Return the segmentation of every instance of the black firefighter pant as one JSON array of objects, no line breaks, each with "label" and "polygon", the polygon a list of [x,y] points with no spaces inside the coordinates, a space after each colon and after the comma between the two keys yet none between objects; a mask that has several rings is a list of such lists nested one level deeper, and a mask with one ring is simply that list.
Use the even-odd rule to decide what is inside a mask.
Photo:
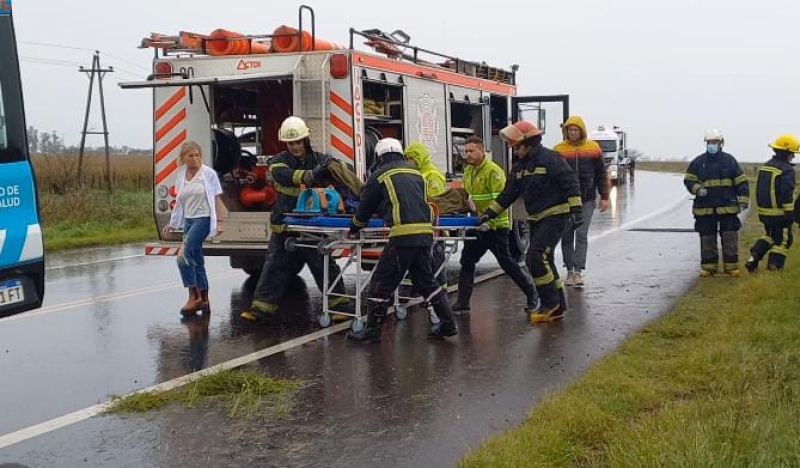
[{"label": "black firefighter pant", "polygon": [[528,249],[526,262],[532,277],[541,302],[541,309],[547,310],[559,304],[565,312],[567,307],[562,282],[559,277],[557,268],[554,261],[554,251],[564,232],[566,225],[566,215],[552,215],[538,221],[530,221],[530,245]]},{"label": "black firefighter pant", "polygon": [[[324,257],[318,253],[315,249],[299,248],[294,252],[287,251],[285,247],[285,241],[292,235],[287,233],[273,233],[269,241],[268,250],[262,271],[254,293],[254,299],[274,303],[284,295],[290,280],[302,270],[304,266],[308,266],[320,291],[324,291],[323,287],[324,271]],[[340,268],[331,258],[329,272],[329,283],[340,274]],[[343,284],[339,282],[333,292],[342,294],[346,293]]]},{"label": "black firefighter pant", "polygon": [[368,322],[378,324],[382,323],[390,304],[393,303],[394,293],[407,273],[415,286],[419,289],[425,301],[432,305],[435,313],[443,324],[453,325],[453,316],[444,290],[434,277],[431,254],[431,247],[398,247],[389,242],[384,249],[375,268],[371,281],[369,292]]},{"label": "black firefighter pant", "polygon": [[509,245],[510,237],[509,229],[493,229],[485,232],[471,231],[468,234],[477,238],[474,240],[465,242],[460,261],[461,267],[458,284],[458,302],[462,304],[468,304],[474,288],[474,281],[476,265],[488,250],[494,255],[503,271],[510,277],[526,296],[529,307],[535,307],[538,300],[534,286],[529,276],[512,256]]},{"label": "black firefighter pant", "polygon": [[716,272],[718,268],[719,254],[717,238],[718,233],[721,240],[723,257],[724,271],[737,270],[739,261],[738,252],[738,232],[741,227],[741,222],[736,214],[728,214],[722,215],[714,214],[706,216],[696,216],[695,229],[699,234],[701,247],[701,269],[711,272]]},{"label": "black firefighter pant", "polygon": [[768,264],[767,268],[771,270],[782,270],[786,260],[787,253],[793,242],[792,223],[781,221],[780,222],[764,223],[766,234],[764,237],[758,239],[750,249],[751,254],[756,263],[760,262],[768,253]]}]

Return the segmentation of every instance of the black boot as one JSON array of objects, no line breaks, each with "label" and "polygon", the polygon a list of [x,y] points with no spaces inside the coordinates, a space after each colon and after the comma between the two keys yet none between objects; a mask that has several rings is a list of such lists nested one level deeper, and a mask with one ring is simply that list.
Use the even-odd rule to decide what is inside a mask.
[{"label": "black boot", "polygon": [[357,332],[349,331],[346,336],[346,341],[355,343],[370,342],[375,343],[380,342],[380,339],[383,322],[383,317],[374,317],[370,319],[365,327]]},{"label": "black boot", "polygon": [[464,314],[470,314],[470,304],[469,299],[464,299],[459,296],[455,302],[451,306],[451,308],[454,313],[459,315]]},{"label": "black boot", "polygon": [[458,331],[454,323],[441,322],[437,324],[431,325],[428,335],[428,339],[435,339],[440,340],[449,337],[457,335]]},{"label": "black boot", "polygon": [[431,302],[436,314],[440,321],[439,323],[432,325],[428,334],[428,339],[443,339],[447,337],[455,336],[457,333],[457,329],[454,322],[452,311],[445,295],[444,292],[440,292]]}]

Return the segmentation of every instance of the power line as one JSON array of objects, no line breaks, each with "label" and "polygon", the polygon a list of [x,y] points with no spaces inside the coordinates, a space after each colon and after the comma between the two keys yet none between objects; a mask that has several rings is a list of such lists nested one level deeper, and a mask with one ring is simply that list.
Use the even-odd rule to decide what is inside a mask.
[{"label": "power line", "polygon": [[59,60],[55,60],[43,58],[29,57],[20,57],[20,61],[24,62],[35,63],[50,65],[70,67],[81,66],[82,64],[78,62],[65,61]]},{"label": "power line", "polygon": [[45,42],[25,41],[17,41],[20,43],[31,45],[73,50],[89,51],[93,52],[98,51],[108,56],[120,61],[149,72],[150,68],[123,58],[101,49],[70,46]]}]

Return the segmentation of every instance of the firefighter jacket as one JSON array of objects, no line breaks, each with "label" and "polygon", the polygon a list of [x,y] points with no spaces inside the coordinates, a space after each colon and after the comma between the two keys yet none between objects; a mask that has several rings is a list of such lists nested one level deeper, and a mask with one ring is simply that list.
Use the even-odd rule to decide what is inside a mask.
[{"label": "firefighter jacket", "polygon": [[[693,213],[695,217],[712,215],[737,214],[741,211],[740,204],[749,204],[749,183],[741,168],[735,158],[728,153],[721,151],[715,154],[704,153],[696,157],[690,164],[685,174],[684,183],[688,191],[695,195],[693,206]],[[698,197],[698,192],[703,188],[707,189],[707,195]]]},{"label": "firefighter jacket", "polygon": [[[577,177],[583,202],[595,200],[598,191],[602,200],[609,200],[609,182],[601,148],[595,141],[587,139],[587,132],[583,119],[578,116],[570,116],[562,127],[564,140],[555,146],[554,150],[560,153],[568,163]],[[568,140],[567,135],[567,128],[570,124],[579,127],[581,131],[581,140],[575,143]]]},{"label": "firefighter jacket", "polygon": [[793,194],[795,187],[795,174],[793,165],[782,159],[774,157],[759,169],[756,187],[756,204],[760,221],[766,224],[791,221],[794,216]]},{"label": "firefighter jacket", "polygon": [[286,230],[283,221],[285,214],[294,210],[301,192],[301,188],[304,184],[303,180],[305,173],[321,165],[326,164],[335,160],[332,156],[311,150],[309,150],[304,158],[297,158],[287,151],[281,153],[271,158],[269,168],[278,196],[276,202],[272,208],[270,218],[272,232],[282,232]]},{"label": "firefighter jacket", "polygon": [[582,205],[577,179],[569,166],[559,153],[539,145],[532,154],[516,162],[512,168],[510,178],[502,191],[495,201],[491,202],[486,212],[491,217],[504,211],[518,198],[522,196],[529,220],[538,221],[553,215],[580,212]]},{"label": "firefighter jacket", "polygon": [[390,153],[384,156],[384,160],[368,179],[363,188],[359,206],[351,223],[351,230],[358,230],[366,226],[373,214],[379,214],[390,229],[390,244],[399,247],[419,247],[431,246],[433,242],[433,230],[431,209],[426,200],[424,180],[419,172],[398,153]]},{"label": "firefighter jacket", "polygon": [[[501,194],[506,182],[506,177],[504,172],[501,167],[491,160],[491,156],[487,153],[480,164],[476,166],[470,165],[466,166],[463,177],[463,187],[471,197],[477,210],[478,215],[482,215],[493,201]],[[510,228],[508,211],[506,210],[487,223],[492,229],[505,228]]]},{"label": "firefighter jacket", "polygon": [[405,155],[415,163],[419,171],[422,175],[426,183],[426,195],[429,200],[441,194],[447,189],[445,175],[435,166],[427,149],[422,143],[416,142],[408,145],[405,151]]}]

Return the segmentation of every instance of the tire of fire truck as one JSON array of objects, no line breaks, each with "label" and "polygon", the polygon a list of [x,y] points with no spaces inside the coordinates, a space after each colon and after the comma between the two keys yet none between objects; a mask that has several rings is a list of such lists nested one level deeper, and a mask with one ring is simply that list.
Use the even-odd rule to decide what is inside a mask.
[{"label": "tire of fire truck", "polygon": [[225,129],[212,129],[213,137],[213,149],[212,156],[213,168],[220,174],[225,174],[230,172],[239,165],[242,154],[242,150],[241,145],[234,133]]},{"label": "tire of fire truck", "polygon": [[240,269],[249,275],[256,277],[260,276],[263,266],[264,260],[264,256],[230,256],[230,266],[235,269]]}]

